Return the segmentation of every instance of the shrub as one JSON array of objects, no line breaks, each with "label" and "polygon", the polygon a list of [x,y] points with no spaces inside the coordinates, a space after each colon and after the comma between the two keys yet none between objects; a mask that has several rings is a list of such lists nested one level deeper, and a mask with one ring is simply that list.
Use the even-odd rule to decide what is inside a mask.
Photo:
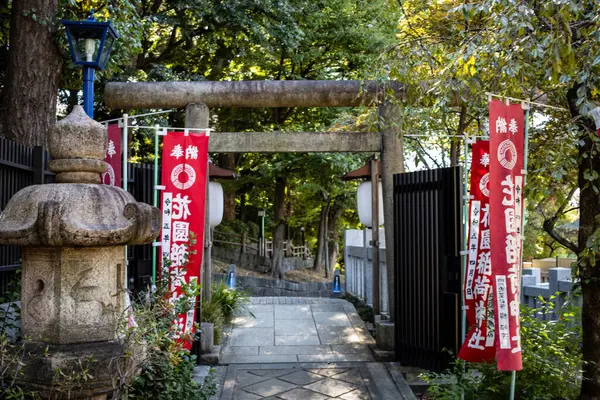
[{"label": "shrub", "polygon": [[141,373],[134,378],[125,388],[120,398],[126,400],[140,400],[150,398],[157,400],[174,400],[187,399],[204,400],[216,393],[216,386],[212,379],[208,379],[203,385],[196,384],[193,379],[193,371],[196,364],[196,357],[190,354],[184,345],[192,340],[192,335],[188,333],[176,333],[173,329],[173,322],[179,314],[184,314],[191,310],[200,291],[199,287],[195,281],[188,283],[180,282],[182,296],[174,302],[170,301],[169,296],[172,276],[169,272],[169,264],[166,260],[155,291],[139,301],[134,306],[137,327],[127,329],[127,339],[130,343],[130,348],[143,345],[145,356],[141,364]]},{"label": "shrub", "polygon": [[225,322],[225,318],[220,304],[214,301],[208,301],[202,300],[201,321],[204,322],[212,323],[214,327],[214,340],[215,344],[219,344],[222,339]]},{"label": "shrub", "polygon": [[[522,305],[521,316],[521,329],[523,370],[516,373],[516,398],[534,400],[576,399],[579,393],[582,371],[580,310],[576,307],[566,306],[555,321],[544,321],[537,317],[553,310],[550,303],[538,309],[533,309]],[[441,374],[432,373],[423,375],[424,379],[431,383],[430,394],[433,398],[446,400],[463,398],[467,400],[486,399],[492,400],[509,398],[511,373],[497,371],[496,364],[472,364],[457,360],[452,364],[451,369]]]},{"label": "shrub", "polygon": [[245,305],[249,302],[249,295],[245,292],[241,290],[236,290],[228,288],[225,282],[223,280],[222,282],[213,284],[212,293],[212,302],[219,304],[226,322],[229,322],[236,311],[240,310]]}]

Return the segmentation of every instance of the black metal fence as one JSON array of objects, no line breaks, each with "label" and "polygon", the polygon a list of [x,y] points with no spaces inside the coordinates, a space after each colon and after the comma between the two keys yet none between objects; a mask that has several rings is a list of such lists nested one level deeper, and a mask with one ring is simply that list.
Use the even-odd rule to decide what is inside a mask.
[{"label": "black metal fence", "polygon": [[394,175],[394,219],[395,251],[396,356],[401,363],[438,371],[444,368],[449,360],[448,350],[457,351],[460,344],[460,298],[462,233],[461,210],[461,168],[455,167]]},{"label": "black metal fence", "polygon": [[[47,152],[41,147],[28,147],[16,142],[0,137],[0,212],[4,208],[12,196],[21,189],[33,184],[49,183],[54,181],[54,175],[47,170]],[[19,248],[15,246],[0,246],[0,295],[6,292],[10,281],[20,262],[21,253]]]},{"label": "black metal fence", "polygon": [[[152,252],[156,249],[150,244],[146,245],[128,246],[128,275],[129,279],[128,286],[129,290],[144,289],[151,283],[152,273]],[[154,173],[154,164],[128,164],[128,190],[138,202],[142,202],[153,205]],[[158,177],[162,173],[159,166],[158,173]]]},{"label": "black metal fence", "polygon": [[[28,147],[16,142],[0,137],[0,212],[4,209],[13,195],[23,188],[35,184],[54,183],[54,174],[47,169],[49,154],[41,147]],[[132,289],[144,287],[150,283],[152,271],[152,244],[143,246],[129,246],[128,251],[128,274],[129,278],[128,287]],[[154,164],[128,164],[128,190],[137,201],[153,204],[153,188]],[[0,297],[7,291],[9,283],[20,263],[20,249],[15,246],[0,246]]]}]

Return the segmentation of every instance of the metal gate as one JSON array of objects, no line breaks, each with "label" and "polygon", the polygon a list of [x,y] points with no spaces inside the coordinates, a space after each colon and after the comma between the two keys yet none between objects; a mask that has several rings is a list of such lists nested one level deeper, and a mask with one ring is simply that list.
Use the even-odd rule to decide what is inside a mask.
[{"label": "metal gate", "polygon": [[447,349],[456,353],[460,344],[460,308],[462,229],[461,208],[462,200],[461,167],[453,167],[394,175],[394,221],[395,251],[396,357],[403,364],[439,371],[445,367],[450,358]]}]

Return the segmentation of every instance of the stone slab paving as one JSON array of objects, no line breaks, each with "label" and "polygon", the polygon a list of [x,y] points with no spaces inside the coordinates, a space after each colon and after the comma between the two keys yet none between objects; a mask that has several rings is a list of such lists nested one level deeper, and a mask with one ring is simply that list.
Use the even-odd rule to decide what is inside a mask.
[{"label": "stone slab paving", "polygon": [[370,348],[375,342],[352,304],[340,299],[276,297],[251,298],[251,304],[236,316],[221,353],[220,362],[228,365],[219,400],[321,400],[332,399],[355,400],[387,400],[416,399],[402,377],[383,363],[375,362]]},{"label": "stone slab paving", "polygon": [[397,386],[396,382],[397,378],[393,378],[384,363],[371,362],[361,363],[307,363],[285,364],[235,364],[229,365],[220,400],[320,400],[333,399],[356,400],[412,400],[416,399],[410,390]]},{"label": "stone slab paving", "polygon": [[221,354],[220,363],[225,364],[303,362],[313,362],[374,361],[370,348],[374,341],[352,304],[342,299],[280,297],[253,297],[249,306],[234,318],[231,331]]}]

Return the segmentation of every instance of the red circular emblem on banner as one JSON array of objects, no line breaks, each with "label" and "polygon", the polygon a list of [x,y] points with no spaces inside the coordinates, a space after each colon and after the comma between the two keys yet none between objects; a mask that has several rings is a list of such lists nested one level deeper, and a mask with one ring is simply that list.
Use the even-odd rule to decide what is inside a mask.
[{"label": "red circular emblem on banner", "polygon": [[[186,164],[178,164],[173,170],[171,174],[171,180],[174,186],[181,190],[185,190],[190,188],[195,182],[196,178],[196,174],[194,169],[190,165]],[[180,174],[185,173],[187,177],[184,181],[180,180]]]},{"label": "red circular emblem on banner", "polygon": [[[498,147],[497,156],[500,164],[505,168],[511,170],[513,169],[517,162],[517,153],[515,145],[512,141],[507,139],[502,142]],[[507,156],[509,152],[510,156],[508,158]]]},{"label": "red circular emblem on banner", "polygon": [[480,181],[479,186],[481,193],[487,197],[489,197],[489,190],[488,186],[489,182],[489,172],[482,176]]}]

